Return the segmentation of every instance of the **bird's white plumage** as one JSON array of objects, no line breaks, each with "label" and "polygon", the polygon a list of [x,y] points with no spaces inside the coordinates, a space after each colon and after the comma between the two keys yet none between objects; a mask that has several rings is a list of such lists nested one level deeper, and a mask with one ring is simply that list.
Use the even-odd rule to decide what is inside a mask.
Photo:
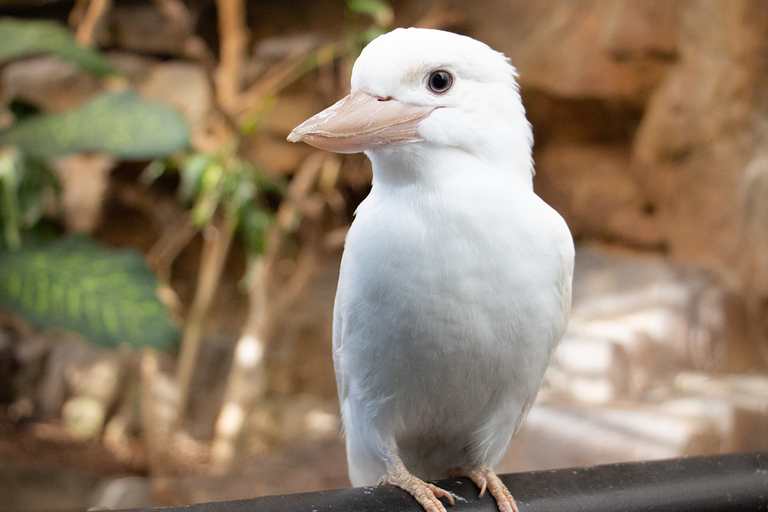
[{"label": "bird's white plumage", "polygon": [[[515,71],[503,55],[470,38],[434,30],[398,29],[371,42],[355,64],[351,88],[411,105],[434,106],[436,110],[419,122],[417,140],[384,145],[366,151],[373,164],[373,189],[358,209],[345,246],[334,313],[334,360],[346,434],[350,477],[354,485],[375,485],[385,473],[388,450],[396,450],[408,470],[422,479],[442,478],[454,469],[496,464],[535,397],[548,361],[567,324],[574,255],[570,233],[561,217],[532,192],[532,137],[517,88]],[[441,69],[452,73],[454,84],[446,94],[434,94],[425,86],[430,72]]]}]

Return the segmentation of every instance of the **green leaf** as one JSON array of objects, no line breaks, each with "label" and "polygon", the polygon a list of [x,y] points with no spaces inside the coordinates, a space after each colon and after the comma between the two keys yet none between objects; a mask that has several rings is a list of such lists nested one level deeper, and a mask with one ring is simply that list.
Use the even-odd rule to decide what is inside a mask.
[{"label": "green leaf", "polygon": [[169,155],[175,151],[187,149],[190,145],[189,127],[182,117],[165,105],[144,100],[132,92],[124,91],[101,94],[75,111],[59,114],[44,114],[25,117],[0,132],[0,145],[15,145],[27,154],[41,158],[84,152],[106,152],[125,160],[145,160]]},{"label": "green leaf", "polygon": [[387,27],[392,24],[394,16],[392,8],[384,0],[348,0],[347,5],[350,11],[357,14],[364,14],[370,16],[379,27]]},{"label": "green leaf", "polygon": [[61,238],[51,243],[25,245],[17,250],[0,251],[0,306],[47,328],[77,332],[92,344],[110,348],[126,343],[134,347],[152,347],[159,350],[174,346],[178,341],[178,331],[170,322],[165,306],[156,296],[158,282],[155,276],[148,270],[140,253],[131,249],[108,249],[84,236]]},{"label": "green leaf", "polygon": [[270,213],[265,210],[257,208],[247,208],[242,211],[241,216],[241,230],[245,244],[250,253],[258,255],[265,254],[267,247],[267,232],[272,216]]},{"label": "green leaf", "polygon": [[202,180],[206,171],[215,161],[214,157],[204,154],[193,154],[184,160],[179,170],[180,174],[180,183],[177,192],[177,196],[180,202],[184,204],[188,204],[193,202],[199,194],[202,186]]},{"label": "green leaf", "polygon": [[6,150],[0,153],[0,225],[3,231],[3,245],[13,248],[18,247],[21,241],[20,229],[21,221],[21,215],[18,198],[19,179],[20,169],[23,163],[18,152]]},{"label": "green leaf", "polygon": [[18,198],[22,219],[22,227],[29,228],[36,224],[43,216],[45,204],[45,192],[49,190],[58,193],[61,188],[55,173],[44,161],[23,154],[23,172],[18,187]]},{"label": "green leaf", "polygon": [[43,216],[46,196],[44,192],[51,191],[58,194],[60,187],[54,173],[44,162],[25,155],[16,148],[7,148],[0,152],[0,228],[3,234],[0,240],[0,248],[5,247],[16,248],[21,244],[22,230],[31,228],[36,225]]},{"label": "green leaf", "polygon": [[44,20],[25,21],[7,17],[0,19],[0,64],[13,59],[39,54],[51,54],[75,64],[99,76],[114,75],[118,73],[101,54],[89,48],[80,46],[67,28],[57,22]]}]

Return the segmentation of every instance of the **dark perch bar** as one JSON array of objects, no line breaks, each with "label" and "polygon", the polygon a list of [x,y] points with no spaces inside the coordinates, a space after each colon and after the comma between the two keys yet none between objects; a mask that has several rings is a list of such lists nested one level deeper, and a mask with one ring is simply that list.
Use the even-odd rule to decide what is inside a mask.
[{"label": "dark perch bar", "polygon": [[[768,511],[768,452],[758,452],[627,463],[502,475],[502,479],[516,498],[520,511],[563,512],[570,511],[609,512],[656,511],[695,512],[718,511]],[[153,509],[164,512],[410,512],[424,512],[420,505],[402,490],[389,486],[380,486],[266,497],[252,499]],[[440,486],[459,497],[453,507],[447,506],[449,512],[497,512],[496,504],[487,493],[482,499],[477,499],[478,489],[467,478],[441,481]]]}]

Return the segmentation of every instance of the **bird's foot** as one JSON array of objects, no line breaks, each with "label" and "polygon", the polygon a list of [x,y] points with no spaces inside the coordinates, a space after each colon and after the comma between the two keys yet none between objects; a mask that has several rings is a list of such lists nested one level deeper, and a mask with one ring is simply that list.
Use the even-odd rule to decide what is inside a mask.
[{"label": "bird's foot", "polygon": [[447,512],[439,498],[443,497],[447,498],[450,504],[454,505],[454,498],[450,493],[441,488],[426,482],[414,476],[406,469],[400,461],[382,477],[378,484],[388,484],[396,486],[408,492],[419,502],[426,512]]},{"label": "bird's foot", "polygon": [[471,479],[480,489],[479,497],[482,498],[486,490],[495,498],[500,512],[519,512],[515,501],[507,487],[500,479],[493,470],[483,465],[478,468],[470,470],[461,469],[454,473],[455,476],[465,476]]}]

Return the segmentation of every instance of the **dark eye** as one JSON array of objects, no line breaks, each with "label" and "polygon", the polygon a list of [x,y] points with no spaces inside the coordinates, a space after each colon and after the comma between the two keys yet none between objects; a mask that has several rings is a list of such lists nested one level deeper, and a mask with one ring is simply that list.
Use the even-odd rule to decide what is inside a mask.
[{"label": "dark eye", "polygon": [[428,87],[430,91],[437,94],[441,94],[447,92],[451,87],[453,83],[453,77],[449,72],[442,70],[438,70],[431,73],[428,78]]}]

